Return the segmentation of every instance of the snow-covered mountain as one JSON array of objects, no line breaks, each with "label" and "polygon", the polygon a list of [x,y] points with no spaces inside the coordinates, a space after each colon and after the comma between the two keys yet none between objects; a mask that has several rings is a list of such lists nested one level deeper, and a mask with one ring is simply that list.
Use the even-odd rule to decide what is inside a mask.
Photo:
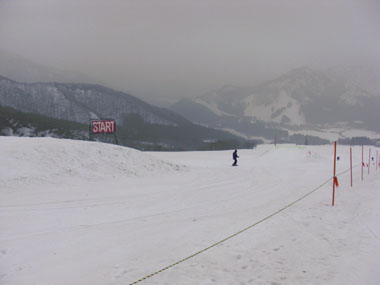
[{"label": "snow-covered mountain", "polygon": [[194,103],[195,102],[209,109],[218,115],[239,116],[243,110],[244,106],[241,100],[252,92],[252,88],[248,87],[241,87],[228,85],[224,85],[221,89],[212,91],[200,97],[194,99]]},{"label": "snow-covered mountain", "polygon": [[317,71],[307,68],[298,68],[274,80],[262,84],[256,87],[252,95],[247,96],[243,100],[245,106],[244,111],[244,116],[252,117],[260,120],[293,125],[319,124],[343,122],[361,120],[360,114],[355,111],[366,107],[366,100],[375,98],[374,95],[355,85],[350,85],[346,82],[331,78],[324,72]]},{"label": "snow-covered mountain", "polygon": [[[172,106],[173,110],[183,113],[188,119],[208,125],[215,126],[221,126],[221,122],[225,121],[227,116],[230,120],[243,120],[253,122],[273,123],[281,126],[332,125],[339,123],[354,124],[360,123],[369,129],[379,128],[375,122],[379,120],[380,116],[376,110],[380,107],[380,96],[365,89],[365,81],[358,76],[353,80],[353,75],[345,77],[337,71],[333,73],[332,69],[325,71],[318,71],[303,67],[291,71],[273,80],[265,82],[252,88],[229,88],[227,93],[225,87],[212,93],[190,100],[183,100]],[[377,90],[375,79],[372,86],[371,91]],[[346,72],[346,74],[355,74],[351,69],[351,73]],[[361,76],[366,79],[364,71]]]}]

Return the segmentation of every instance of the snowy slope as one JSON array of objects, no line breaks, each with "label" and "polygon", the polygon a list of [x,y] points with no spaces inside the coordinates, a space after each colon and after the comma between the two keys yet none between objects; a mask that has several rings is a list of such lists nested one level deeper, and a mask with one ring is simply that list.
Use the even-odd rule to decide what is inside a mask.
[{"label": "snowy slope", "polygon": [[[380,259],[380,228],[378,221],[380,216],[379,173],[373,164],[369,176],[366,168],[364,181],[360,181],[360,168],[354,168],[354,187],[350,188],[348,174],[339,176],[340,185],[336,193],[336,205],[331,208],[332,146],[307,147],[263,145],[253,150],[239,150],[239,167],[232,167],[231,151],[203,152],[144,153],[104,144],[51,139],[0,138],[0,196],[0,284],[128,284],[201,250],[267,217],[265,221],[204,252],[146,280],[140,284],[374,284],[378,284]],[[349,164],[347,147],[338,146],[337,173],[347,170]],[[326,182],[319,189],[290,207],[283,208]],[[354,148],[354,165],[359,164],[361,157],[361,148]],[[368,147],[364,152],[368,159]]]}]

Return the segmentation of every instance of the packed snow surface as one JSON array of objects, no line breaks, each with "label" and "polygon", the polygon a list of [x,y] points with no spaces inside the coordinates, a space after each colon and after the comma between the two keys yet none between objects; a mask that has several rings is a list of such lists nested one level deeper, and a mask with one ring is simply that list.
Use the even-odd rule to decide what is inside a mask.
[{"label": "packed snow surface", "polygon": [[[0,284],[129,284],[206,248],[234,234],[239,233],[226,241],[141,282],[147,284],[380,284],[380,172],[374,162],[364,169],[364,180],[361,181],[361,148],[353,147],[353,187],[350,187],[350,172],[339,175],[339,186],[336,191],[335,206],[331,207],[332,191],[333,146],[262,145],[252,150],[239,150],[239,167],[232,167],[232,151],[153,153],[146,153],[127,148],[100,143],[40,138],[0,137]],[[349,169],[349,147],[338,146],[337,174]],[[364,156],[368,164],[369,147],[365,147]],[[315,189],[312,193],[294,204],[290,204]],[[376,159],[376,149],[372,147],[371,152]],[[240,233],[244,229],[258,222],[262,222]]]}]

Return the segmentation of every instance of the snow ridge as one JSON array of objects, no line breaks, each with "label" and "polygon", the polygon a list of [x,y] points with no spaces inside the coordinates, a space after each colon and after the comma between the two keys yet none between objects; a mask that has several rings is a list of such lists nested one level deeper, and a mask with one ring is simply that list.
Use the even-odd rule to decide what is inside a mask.
[{"label": "snow ridge", "polygon": [[8,184],[15,183],[29,183],[33,181],[38,181],[41,183],[58,183],[65,181],[69,178],[73,181],[78,180],[95,180],[118,177],[149,176],[160,173],[175,171],[182,171],[187,168],[183,166],[161,160],[134,149],[104,143],[72,140],[49,138],[28,138],[0,137],[0,144],[2,147],[2,159],[4,163],[0,164],[0,170],[1,174],[0,183]]}]

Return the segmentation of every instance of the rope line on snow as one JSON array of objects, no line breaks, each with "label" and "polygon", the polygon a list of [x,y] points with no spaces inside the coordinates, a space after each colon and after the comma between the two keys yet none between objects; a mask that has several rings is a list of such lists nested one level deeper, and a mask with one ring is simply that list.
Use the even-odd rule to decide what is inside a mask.
[{"label": "rope line on snow", "polygon": [[[210,249],[215,247],[236,236],[246,231],[263,222],[284,211],[305,198],[318,190],[330,182],[335,177],[331,177],[316,188],[287,205],[275,212],[265,217],[253,224],[215,243],[189,256],[169,265],[142,278],[136,281],[129,284],[129,285],[133,285],[139,283],[156,275],[171,268],[192,258]],[[339,176],[344,174],[351,170],[349,169],[335,175]],[[360,163],[352,168],[362,165]]]}]

